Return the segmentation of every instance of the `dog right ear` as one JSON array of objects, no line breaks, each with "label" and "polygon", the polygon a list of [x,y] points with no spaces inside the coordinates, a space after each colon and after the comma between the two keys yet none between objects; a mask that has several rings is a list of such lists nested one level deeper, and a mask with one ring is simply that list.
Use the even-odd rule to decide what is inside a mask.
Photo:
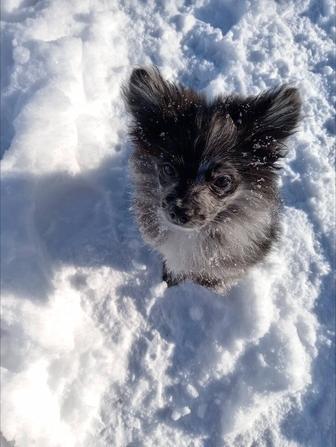
[{"label": "dog right ear", "polygon": [[128,85],[124,86],[122,90],[124,99],[127,107],[129,111],[137,121],[141,123],[144,120],[157,115],[162,107],[164,98],[170,97],[172,86],[165,82],[156,66],[149,68],[137,68],[132,71]]}]

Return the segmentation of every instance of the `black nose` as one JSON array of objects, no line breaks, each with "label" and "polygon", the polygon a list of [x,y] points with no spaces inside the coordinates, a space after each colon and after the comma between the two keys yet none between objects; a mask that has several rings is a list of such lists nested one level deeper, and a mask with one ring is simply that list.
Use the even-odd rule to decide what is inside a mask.
[{"label": "black nose", "polygon": [[176,207],[172,207],[169,211],[169,215],[172,222],[179,225],[183,225],[187,223],[190,219],[190,217],[188,217],[183,209]]}]

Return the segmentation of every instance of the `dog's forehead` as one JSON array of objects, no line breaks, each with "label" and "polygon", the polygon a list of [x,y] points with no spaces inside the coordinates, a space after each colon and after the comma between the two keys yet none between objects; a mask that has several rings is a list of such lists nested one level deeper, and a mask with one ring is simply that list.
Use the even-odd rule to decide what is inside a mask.
[{"label": "dog's forehead", "polygon": [[224,141],[220,151],[217,145],[214,151],[209,145],[208,136],[209,116],[207,119],[199,120],[203,123],[197,123],[192,119],[188,122],[184,122],[179,120],[170,127],[160,131],[160,156],[162,160],[172,163],[178,171],[180,176],[184,178],[191,179],[201,178],[214,164],[231,159],[230,155],[226,149]]},{"label": "dog's forehead", "polygon": [[197,170],[197,177],[203,177],[208,171],[212,169],[214,163],[208,160],[201,160]]}]

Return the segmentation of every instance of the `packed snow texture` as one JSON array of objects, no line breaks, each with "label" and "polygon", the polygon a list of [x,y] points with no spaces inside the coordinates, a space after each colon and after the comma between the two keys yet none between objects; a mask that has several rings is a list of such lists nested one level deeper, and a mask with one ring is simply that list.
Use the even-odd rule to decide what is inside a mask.
[{"label": "packed snow texture", "polygon": [[[333,145],[335,134],[335,21],[333,0],[193,0],[123,0],[6,0],[2,2],[2,285],[2,377],[1,446],[74,447],[151,447],[240,447],[279,446],[330,447],[334,445],[334,374],[333,233],[334,208]],[[127,118],[119,90],[135,65],[158,65],[166,78],[205,92],[210,97],[223,93],[257,94],[263,89],[290,82],[302,91],[304,118],[298,133],[289,140],[289,154],[280,178],[284,206],[282,239],[265,263],[256,268],[226,297],[189,283],[168,289],[162,281],[159,257],[143,244],[131,211],[131,184],[127,164],[132,149],[127,137]]]}]

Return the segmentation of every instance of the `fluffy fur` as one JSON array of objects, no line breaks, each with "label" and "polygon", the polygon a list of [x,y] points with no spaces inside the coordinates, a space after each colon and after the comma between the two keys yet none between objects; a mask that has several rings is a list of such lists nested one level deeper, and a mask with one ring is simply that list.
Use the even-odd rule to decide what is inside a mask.
[{"label": "fluffy fur", "polygon": [[124,87],[123,92],[127,107],[133,119],[130,132],[135,148],[131,161],[135,187],[134,207],[139,225],[145,240],[162,254],[163,262],[163,278],[170,286],[187,279],[222,292],[226,291],[252,266],[264,258],[279,234],[279,202],[277,182],[278,162],[286,154],[284,142],[293,132],[298,124],[301,104],[298,92],[295,88],[284,86],[267,91],[255,97],[221,96],[210,102],[205,96],[190,89],[165,81],[156,68],[138,68],[133,71],[128,84]]}]

